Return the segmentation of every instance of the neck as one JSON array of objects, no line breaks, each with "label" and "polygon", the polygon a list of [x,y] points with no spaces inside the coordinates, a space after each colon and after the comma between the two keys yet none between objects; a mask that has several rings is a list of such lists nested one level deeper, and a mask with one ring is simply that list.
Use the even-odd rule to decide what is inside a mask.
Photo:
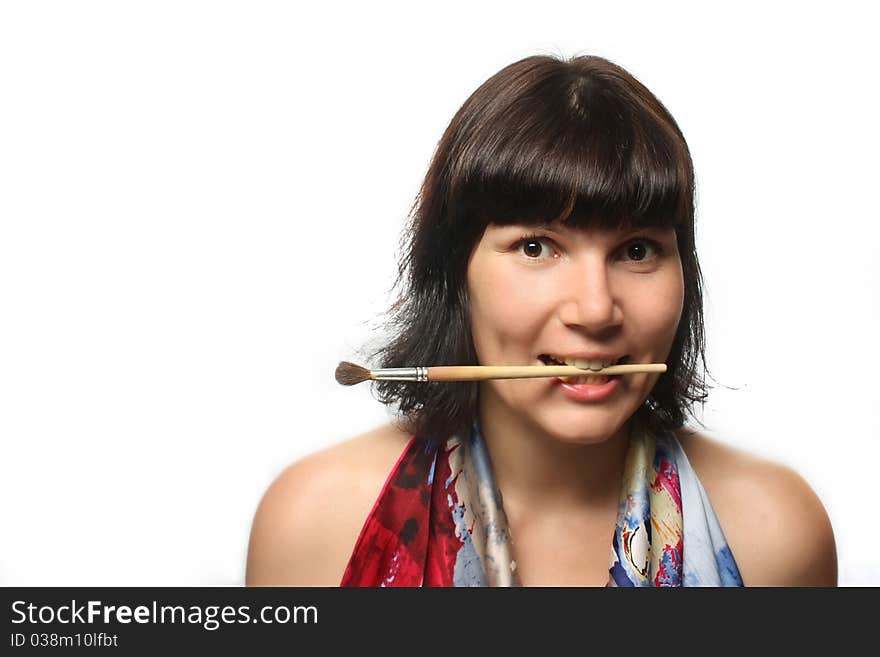
[{"label": "neck", "polygon": [[624,424],[615,434],[600,442],[588,444],[564,442],[510,412],[509,408],[502,406],[496,396],[480,394],[479,411],[481,431],[491,458],[496,484],[502,492],[506,508],[515,507],[540,506],[545,509],[555,509],[562,513],[604,508],[616,504],[620,491],[632,420]]}]

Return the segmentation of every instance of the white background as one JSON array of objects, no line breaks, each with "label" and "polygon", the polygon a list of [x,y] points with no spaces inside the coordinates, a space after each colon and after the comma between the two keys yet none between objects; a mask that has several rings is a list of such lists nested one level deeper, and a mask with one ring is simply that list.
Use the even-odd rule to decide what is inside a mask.
[{"label": "white background", "polygon": [[399,233],[443,128],[470,93],[498,69],[529,54],[600,54],[626,67],[658,96],[678,121],[693,152],[698,179],[698,248],[706,282],[709,362],[719,383],[702,415],[712,436],[795,467],[823,499],[836,530],[842,585],[880,585],[880,528],[873,514],[880,449],[878,425],[877,162],[876,34],[861,4],[737,4],[721,10],[714,3],[452,2],[376,7],[371,3],[151,2],[4,2],[0,17],[0,585],[221,585],[242,583],[250,521],[265,487],[291,460],[386,421],[386,412],[364,385],[344,389],[332,380],[337,361],[353,357],[386,304],[397,263]]}]

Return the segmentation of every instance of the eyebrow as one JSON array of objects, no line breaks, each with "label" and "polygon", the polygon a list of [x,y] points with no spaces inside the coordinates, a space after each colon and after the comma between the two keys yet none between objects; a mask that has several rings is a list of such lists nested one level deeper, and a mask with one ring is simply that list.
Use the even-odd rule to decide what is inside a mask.
[{"label": "eyebrow", "polygon": [[[554,227],[554,223],[539,221],[540,220],[528,221],[525,220],[521,221],[517,221],[507,224],[498,226],[502,228],[512,228],[521,227],[531,229],[540,229],[559,234],[563,232]],[[569,229],[570,232],[573,229]]]}]

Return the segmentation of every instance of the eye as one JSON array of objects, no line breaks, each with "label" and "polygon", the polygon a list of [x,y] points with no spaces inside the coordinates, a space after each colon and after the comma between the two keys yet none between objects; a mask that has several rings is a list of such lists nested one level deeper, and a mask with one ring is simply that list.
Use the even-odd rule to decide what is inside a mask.
[{"label": "eye", "polygon": [[622,253],[626,258],[635,262],[640,262],[649,261],[655,259],[661,255],[663,251],[662,246],[657,242],[653,240],[645,238],[634,239],[622,248]]},{"label": "eye", "polygon": [[549,257],[553,254],[554,250],[552,243],[548,238],[534,235],[524,236],[514,245],[518,251],[531,260],[538,260]]}]

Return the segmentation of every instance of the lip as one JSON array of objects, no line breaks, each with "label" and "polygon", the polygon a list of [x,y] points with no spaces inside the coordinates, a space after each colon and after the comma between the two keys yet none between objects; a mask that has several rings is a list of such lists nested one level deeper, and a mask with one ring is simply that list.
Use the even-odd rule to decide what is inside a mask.
[{"label": "lip", "polygon": [[595,402],[604,400],[611,396],[617,388],[620,382],[620,375],[611,376],[609,381],[601,385],[583,384],[574,384],[565,382],[558,378],[554,378],[552,382],[554,386],[558,385],[562,393],[572,400],[584,402]]}]

